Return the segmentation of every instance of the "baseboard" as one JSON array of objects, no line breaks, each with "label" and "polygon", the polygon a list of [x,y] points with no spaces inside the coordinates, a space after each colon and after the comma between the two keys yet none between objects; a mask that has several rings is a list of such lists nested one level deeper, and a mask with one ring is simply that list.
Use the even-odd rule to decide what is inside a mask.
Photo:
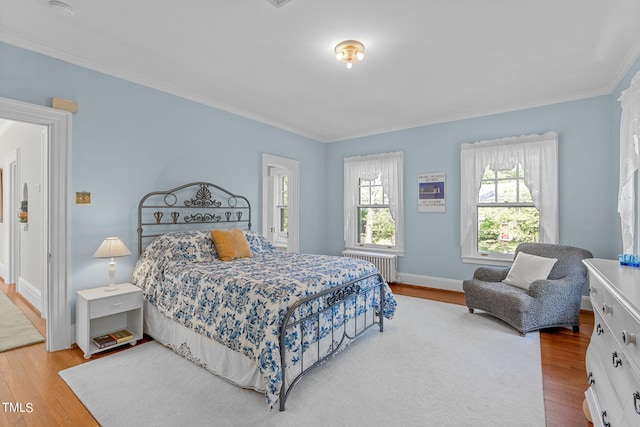
[{"label": "baseboard", "polygon": [[8,272],[6,267],[4,263],[0,263],[0,276],[5,282],[6,284],[6,280],[5,280],[8,276]]},{"label": "baseboard", "polygon": [[19,277],[16,289],[19,294],[20,294],[30,303],[38,310],[42,313],[42,292],[37,288],[22,277]]},{"label": "baseboard", "polygon": [[406,284],[453,291],[463,292],[462,280],[458,280],[438,277],[409,274],[399,272],[396,282]]},{"label": "baseboard", "polygon": [[[398,277],[396,282],[406,284],[458,292],[463,292],[462,280],[458,280],[438,277],[403,273],[399,272]],[[581,310],[589,311],[593,311],[589,296],[583,294],[581,304]]]}]

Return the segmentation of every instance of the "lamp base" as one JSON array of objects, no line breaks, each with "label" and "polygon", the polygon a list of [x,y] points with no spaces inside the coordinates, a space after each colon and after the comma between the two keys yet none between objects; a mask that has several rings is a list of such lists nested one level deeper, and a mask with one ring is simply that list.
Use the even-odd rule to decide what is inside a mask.
[{"label": "lamp base", "polygon": [[104,291],[108,292],[115,291],[119,289],[119,287],[112,283],[105,287]]}]

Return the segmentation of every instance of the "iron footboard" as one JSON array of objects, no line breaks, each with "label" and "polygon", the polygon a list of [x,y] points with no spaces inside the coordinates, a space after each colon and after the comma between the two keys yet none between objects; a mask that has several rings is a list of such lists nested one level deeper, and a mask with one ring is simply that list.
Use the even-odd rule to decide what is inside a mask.
[{"label": "iron footboard", "polygon": [[[379,331],[383,333],[383,310],[385,298],[385,282],[380,272],[375,272],[300,300],[293,304],[284,317],[280,332],[279,344],[281,361],[282,381],[279,397],[280,411],[284,411],[287,398],[292,388],[309,372],[340,350],[349,342],[357,338],[375,325],[379,325]],[[295,336],[298,331],[301,343],[298,349],[287,352],[287,337]],[[287,363],[292,352],[297,356],[297,363],[291,369],[292,376],[297,373],[287,386]],[[315,337],[312,343],[306,347],[303,343],[306,335],[311,334]],[[305,356],[313,358],[309,365],[305,367]],[[311,347],[315,347],[315,353],[311,352]],[[309,331],[310,326],[316,330]],[[349,314],[353,309],[353,315]]]}]

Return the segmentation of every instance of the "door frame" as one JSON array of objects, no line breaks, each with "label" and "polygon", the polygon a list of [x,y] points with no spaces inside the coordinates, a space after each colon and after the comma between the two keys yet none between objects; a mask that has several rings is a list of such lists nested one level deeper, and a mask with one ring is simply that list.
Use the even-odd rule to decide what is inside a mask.
[{"label": "door frame", "polygon": [[71,113],[7,98],[0,97],[0,118],[42,125],[48,127],[48,170],[47,191],[48,199],[46,208],[48,223],[43,254],[47,280],[44,284],[44,300],[42,305],[47,307],[42,311],[47,313],[46,330],[46,351],[55,351],[70,348],[72,343],[71,313],[69,293],[70,289],[70,205],[69,188],[71,180],[71,161],[72,117]]},{"label": "door frame", "polygon": [[19,147],[6,155],[4,161],[4,168],[5,174],[3,185],[3,191],[3,206],[7,207],[3,213],[5,224],[5,233],[4,252],[6,255],[6,270],[7,276],[4,281],[7,283],[18,283],[19,275],[20,256],[19,233],[19,227],[16,207],[19,205],[18,191],[19,179],[18,163],[19,153]]},{"label": "door frame", "polygon": [[268,236],[268,224],[269,212],[272,207],[269,202],[271,198],[269,188],[269,168],[273,167],[286,169],[288,172],[288,229],[287,252],[299,253],[299,224],[300,200],[299,196],[300,180],[300,161],[264,153],[262,155],[262,234]]}]

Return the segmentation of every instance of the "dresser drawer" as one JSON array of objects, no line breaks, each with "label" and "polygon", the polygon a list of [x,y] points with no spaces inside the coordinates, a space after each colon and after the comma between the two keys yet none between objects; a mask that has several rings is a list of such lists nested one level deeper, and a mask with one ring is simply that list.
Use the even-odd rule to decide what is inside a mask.
[{"label": "dresser drawer", "polygon": [[131,294],[119,295],[89,301],[89,317],[91,319],[105,316],[117,313],[123,312],[142,307],[142,292],[136,292]]},{"label": "dresser drawer", "polygon": [[[626,354],[631,364],[636,371],[640,372],[640,324],[624,306],[612,294],[601,288],[600,292],[595,293],[598,295],[599,306],[594,306],[594,313],[597,313],[602,320],[602,327],[609,327],[614,338],[620,347]],[[594,335],[599,323],[597,315],[594,319]]]},{"label": "dresser drawer", "polygon": [[625,353],[636,371],[640,372],[640,324],[636,322],[631,314],[617,301],[613,305],[613,311],[611,315],[612,333]]},{"label": "dresser drawer", "polygon": [[622,402],[624,406],[624,416],[626,424],[632,426],[636,426],[640,425],[640,390],[637,390],[625,397],[625,398]]},{"label": "dresser drawer", "polygon": [[594,426],[603,426],[608,422],[613,427],[625,425],[623,424],[624,410],[612,384],[610,380],[605,372],[605,368],[602,364],[600,358],[600,349],[596,348],[591,341],[586,354],[586,367],[590,384],[590,387],[598,398],[598,414],[592,414],[594,417],[593,422]]}]

